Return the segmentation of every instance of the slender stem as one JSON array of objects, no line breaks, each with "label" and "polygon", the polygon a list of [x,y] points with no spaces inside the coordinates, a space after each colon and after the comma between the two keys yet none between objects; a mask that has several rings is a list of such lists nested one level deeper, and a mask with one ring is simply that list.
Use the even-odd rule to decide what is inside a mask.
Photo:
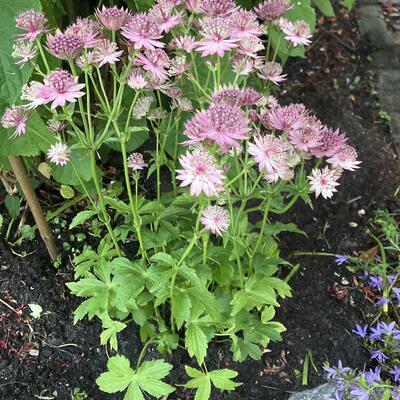
[{"label": "slender stem", "polygon": [[102,214],[102,221],[105,225],[111,238],[118,255],[118,256],[122,256],[122,253],[117,241],[114,233],[112,228],[110,224],[110,217],[106,209],[105,203],[102,191],[98,177],[96,167],[96,152],[93,148],[90,152],[90,156],[92,176],[96,189],[99,200],[100,205]]},{"label": "slender stem", "polygon": [[[262,222],[259,235],[254,249],[253,252],[253,257],[257,252],[262,240],[264,236],[263,234],[267,220],[269,209],[271,205],[271,197],[269,197],[267,201],[267,203],[266,208],[265,208]],[[252,259],[251,262],[252,264]]]},{"label": "slender stem", "polygon": [[36,41],[42,59],[48,74],[50,72],[50,68],[45,54],[41,43],[39,38],[37,38]]},{"label": "slender stem", "polygon": [[103,96],[102,96],[96,83],[92,73],[89,73],[89,76],[93,86],[95,92],[101,104],[102,109],[106,112],[109,112],[109,105],[105,103]]},{"label": "slender stem", "polygon": [[96,70],[98,78],[100,85],[101,90],[103,94],[105,102],[106,102],[108,109],[109,112],[110,110],[110,104],[108,99],[107,94],[105,90],[101,74],[100,70],[97,66],[96,69]]},{"label": "slender stem", "polygon": [[131,118],[132,117],[133,109],[136,103],[138,97],[140,93],[140,91],[136,91],[129,110],[128,113],[124,130],[124,133],[127,134],[128,129]]},{"label": "slender stem", "polygon": [[86,187],[86,186],[82,180],[78,171],[73,161],[71,160],[70,162],[73,169],[77,177],[79,182],[83,189],[85,194],[89,199],[93,206],[94,204],[95,206],[95,202],[90,195]]}]

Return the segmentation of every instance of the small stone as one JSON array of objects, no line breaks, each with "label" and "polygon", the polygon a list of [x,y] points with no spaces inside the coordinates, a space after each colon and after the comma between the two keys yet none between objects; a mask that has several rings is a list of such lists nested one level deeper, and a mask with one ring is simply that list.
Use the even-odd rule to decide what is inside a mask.
[{"label": "small stone", "polygon": [[351,222],[350,221],[349,226],[353,228],[357,228],[358,226],[359,225],[355,222]]},{"label": "small stone", "polygon": [[366,212],[364,209],[360,209],[359,211],[358,209],[358,213],[357,211],[359,217],[361,217],[365,216]]},{"label": "small stone", "polygon": [[39,355],[39,350],[35,349],[31,349],[29,352],[29,356],[30,355],[34,357],[38,357]]},{"label": "small stone", "polygon": [[349,281],[344,277],[342,277],[341,282],[342,285],[349,285]]}]

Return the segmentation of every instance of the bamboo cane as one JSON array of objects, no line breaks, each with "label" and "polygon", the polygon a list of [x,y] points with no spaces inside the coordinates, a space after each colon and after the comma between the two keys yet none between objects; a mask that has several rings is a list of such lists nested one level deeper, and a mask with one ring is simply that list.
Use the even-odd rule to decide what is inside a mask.
[{"label": "bamboo cane", "polygon": [[53,262],[56,260],[59,254],[58,250],[53,239],[52,233],[46,220],[42,209],[35,192],[31,186],[30,181],[26,173],[25,168],[19,156],[9,156],[8,158],[17,179],[20,185],[30,209],[38,228],[41,237],[47,248],[49,254]]}]

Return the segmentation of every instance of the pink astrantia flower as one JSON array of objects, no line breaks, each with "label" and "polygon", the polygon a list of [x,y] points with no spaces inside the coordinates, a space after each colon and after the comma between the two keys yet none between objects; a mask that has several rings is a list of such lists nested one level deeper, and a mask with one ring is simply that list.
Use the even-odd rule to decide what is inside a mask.
[{"label": "pink astrantia flower", "polygon": [[191,139],[185,144],[192,144],[204,140],[218,144],[221,148],[240,147],[238,140],[246,139],[246,134],[251,130],[248,126],[243,112],[239,107],[223,103],[213,103],[206,111],[198,111],[192,120],[192,124],[189,124],[189,130],[186,125],[184,134]]},{"label": "pink astrantia flower", "polygon": [[289,139],[292,144],[299,150],[307,153],[311,153],[312,149],[320,147],[322,144],[322,132],[323,126],[321,122],[314,116],[308,116],[306,122],[305,126],[299,130],[289,131]]},{"label": "pink astrantia flower", "polygon": [[171,64],[168,73],[170,76],[174,76],[181,75],[187,70],[189,69],[191,65],[187,62],[186,57],[187,56],[177,56],[171,60]]},{"label": "pink astrantia flower", "polygon": [[239,106],[257,105],[261,105],[266,103],[265,102],[264,96],[251,87],[245,87],[245,88],[241,90]]},{"label": "pink astrantia flower", "polygon": [[316,169],[312,170],[312,174],[308,177],[310,181],[311,191],[314,192],[317,199],[321,195],[326,199],[332,197],[334,192],[337,192],[336,186],[340,185],[337,181],[340,177],[340,173],[336,170],[332,170],[327,167],[323,169]]},{"label": "pink astrantia flower", "polygon": [[299,45],[309,45],[311,42],[310,38],[312,37],[309,25],[304,21],[295,21],[297,22],[292,22],[288,24],[288,26],[282,29],[285,34],[285,39],[290,42],[291,42],[294,47],[296,47]]},{"label": "pink astrantia flower", "polygon": [[57,142],[50,147],[47,152],[47,156],[52,163],[63,166],[67,164],[67,163],[70,159],[70,155],[71,151],[66,144],[65,144],[61,142]]},{"label": "pink astrantia flower", "polygon": [[127,21],[129,13],[128,10],[114,6],[112,7],[106,7],[103,5],[102,9],[96,9],[96,17],[104,27],[110,30],[115,31],[119,30],[124,26]]},{"label": "pink astrantia flower", "polygon": [[233,12],[238,8],[233,0],[201,0],[199,6],[199,10],[203,13],[208,16],[216,16],[225,17]]},{"label": "pink astrantia flower", "polygon": [[191,13],[195,13],[199,11],[199,7],[200,7],[201,0],[184,0],[184,3],[186,7]]},{"label": "pink astrantia flower", "polygon": [[149,15],[154,18],[160,25],[162,31],[167,33],[174,27],[180,23],[182,19],[182,14],[180,13],[173,15],[173,12],[175,5],[171,0],[159,0],[149,11]]},{"label": "pink astrantia flower", "polygon": [[276,19],[280,17],[287,11],[292,8],[292,4],[290,0],[268,0],[254,8],[256,12],[262,20],[271,21]]},{"label": "pink astrantia flower", "polygon": [[72,60],[76,58],[81,52],[83,47],[83,42],[81,38],[77,34],[71,33],[63,33],[59,30],[57,30],[54,35],[47,35],[47,48],[50,53],[57,58],[65,60]]},{"label": "pink astrantia flower", "polygon": [[145,77],[145,71],[141,68],[135,68],[131,70],[130,70],[127,83],[131,88],[136,90],[140,90],[146,87],[147,83],[147,81]]},{"label": "pink astrantia flower", "polygon": [[161,27],[154,17],[147,15],[144,13],[138,13],[133,16],[122,28],[122,35],[128,39],[133,45],[135,49],[142,49],[142,48],[154,50],[157,47],[164,47],[164,43],[160,42],[158,39],[162,38],[162,32]]},{"label": "pink astrantia flower", "polygon": [[241,90],[236,86],[225,86],[223,85],[222,87],[215,91],[212,97],[212,102],[215,103],[223,103],[233,105],[239,105],[240,101]]},{"label": "pink astrantia flower", "polygon": [[161,80],[162,81],[166,80],[168,76],[166,69],[170,67],[170,60],[167,54],[164,50],[160,49],[156,49],[152,50],[147,50],[142,54],[140,53],[136,55],[135,63],[142,66],[144,70],[148,71],[152,76]]},{"label": "pink astrantia flower", "polygon": [[262,50],[264,50],[264,46],[262,40],[256,37],[247,37],[240,39],[238,50],[237,50],[239,54],[245,55],[254,59],[260,59],[261,61],[261,57],[257,54]]},{"label": "pink astrantia flower", "polygon": [[102,31],[102,25],[96,21],[86,18],[78,18],[75,22],[66,29],[65,33],[71,34],[79,36],[83,44],[83,48],[91,48],[95,47],[98,42],[106,38]]},{"label": "pink astrantia flower", "polygon": [[5,111],[0,121],[1,125],[5,128],[16,128],[10,139],[13,139],[25,133],[27,126],[27,122],[30,116],[29,111],[25,107],[21,106],[13,106],[5,109]]},{"label": "pink astrantia flower", "polygon": [[238,46],[237,41],[239,39],[230,39],[231,30],[225,18],[219,17],[206,17],[201,22],[201,29],[200,33],[204,38],[198,42],[196,50],[200,52],[203,57],[210,55],[216,54],[220,57],[223,57],[225,52],[230,50]]},{"label": "pink astrantia flower", "polygon": [[42,83],[36,81],[32,81],[29,83],[24,85],[22,89],[21,98],[22,100],[26,100],[30,103],[24,105],[25,108],[29,109],[33,109],[45,103],[40,93],[40,91],[43,85]]},{"label": "pink astrantia flower", "polygon": [[47,32],[47,26],[48,21],[42,12],[32,10],[28,10],[21,13],[16,17],[16,27],[26,31],[26,33],[18,35],[18,40],[26,40],[33,41],[42,33]]},{"label": "pink astrantia flower", "polygon": [[262,122],[267,128],[281,130],[286,131],[298,130],[305,126],[306,120],[306,111],[304,105],[300,104],[291,104],[288,106],[280,107],[267,110],[263,111],[260,117]]},{"label": "pink astrantia flower", "polygon": [[145,163],[143,156],[141,153],[133,153],[128,157],[127,162],[128,168],[134,171],[141,170],[147,167],[147,163]]},{"label": "pink astrantia flower", "polygon": [[247,57],[240,54],[236,54],[232,59],[232,70],[238,75],[243,76],[247,76],[253,72],[255,68],[255,64],[254,59],[250,58]]},{"label": "pink astrantia flower", "polygon": [[153,97],[151,96],[143,96],[138,99],[133,109],[132,114],[132,118],[138,120],[144,117],[149,112],[151,105],[153,101]]},{"label": "pink astrantia flower", "polygon": [[231,28],[231,37],[234,38],[256,37],[262,35],[263,32],[255,14],[253,12],[245,10],[239,10],[234,12],[229,16],[228,23]]},{"label": "pink astrantia flower", "polygon": [[336,168],[342,168],[346,170],[353,171],[359,168],[359,164],[362,162],[357,160],[358,155],[356,150],[352,146],[345,144],[338,152],[331,157],[326,160],[327,162],[332,164]]},{"label": "pink astrantia flower", "polygon": [[172,43],[175,48],[183,50],[189,53],[195,48],[196,44],[196,40],[193,36],[187,35],[182,35],[184,36],[179,36],[174,39]]},{"label": "pink astrantia flower", "polygon": [[218,196],[218,194],[224,190],[223,185],[224,176],[222,171],[217,164],[213,156],[202,146],[195,149],[192,153],[188,152],[180,157],[180,162],[182,169],[177,169],[177,179],[183,182],[179,185],[183,187],[190,185],[190,194],[193,196],[199,196],[202,192],[207,196]]},{"label": "pink astrantia flower", "polygon": [[333,129],[328,128],[324,128],[321,133],[321,145],[317,147],[310,149],[311,154],[317,157],[332,157],[345,145],[348,140],[344,134],[340,134],[339,130],[334,131]]},{"label": "pink astrantia flower", "polygon": [[38,51],[33,42],[29,41],[18,41],[13,44],[13,48],[12,57],[20,60],[15,63],[17,64],[21,64],[23,65],[30,60],[34,59],[38,53]]},{"label": "pink astrantia flower", "polygon": [[106,64],[114,64],[118,61],[123,52],[122,50],[118,50],[117,44],[108,40],[103,40],[98,43],[93,51],[93,59],[97,64],[98,62],[100,67]]},{"label": "pink astrantia flower", "polygon": [[43,99],[43,103],[47,103],[52,102],[51,107],[53,109],[59,106],[63,106],[68,102],[76,102],[77,98],[82,97],[85,93],[80,90],[86,86],[83,84],[78,84],[78,77],[75,77],[65,70],[55,70],[44,78],[44,84],[39,89],[39,96]]},{"label": "pink astrantia flower", "polygon": [[271,177],[273,181],[285,176],[289,168],[288,163],[287,143],[282,139],[273,135],[268,134],[263,136],[259,135],[254,138],[255,143],[249,143],[248,153],[251,154],[258,165],[259,169],[263,171]]},{"label": "pink astrantia flower", "polygon": [[279,63],[275,62],[266,62],[262,69],[259,70],[257,74],[259,78],[264,80],[268,80],[272,82],[277,85],[281,82],[286,80],[286,74],[282,74],[283,70],[282,66]]},{"label": "pink astrantia flower", "polygon": [[48,128],[51,132],[56,133],[61,131],[65,129],[66,125],[63,121],[61,121],[54,119],[50,119],[49,121],[48,119],[47,126]]},{"label": "pink astrantia flower", "polygon": [[201,222],[204,226],[206,230],[214,234],[221,235],[229,229],[230,219],[229,212],[225,209],[219,206],[207,206],[202,212],[200,219]]}]

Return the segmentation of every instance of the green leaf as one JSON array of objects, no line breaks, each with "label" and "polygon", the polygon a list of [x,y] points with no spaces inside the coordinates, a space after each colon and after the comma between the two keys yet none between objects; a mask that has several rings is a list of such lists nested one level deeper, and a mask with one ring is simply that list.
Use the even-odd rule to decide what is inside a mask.
[{"label": "green leaf", "polygon": [[351,11],[356,1],[357,0],[342,0],[341,3],[341,5],[347,8],[349,12],[350,11]]},{"label": "green leaf", "polygon": [[195,356],[198,363],[200,365],[202,364],[205,358],[207,351],[208,343],[207,338],[204,332],[200,326],[194,322],[190,322],[188,325],[185,336],[185,345],[188,350],[188,352],[191,357]]},{"label": "green leaf", "polygon": [[31,311],[30,315],[35,319],[41,318],[40,317],[43,310],[41,306],[37,304],[31,303],[32,304],[28,304],[28,305],[31,310]]},{"label": "green leaf", "polygon": [[215,297],[215,296],[206,289],[201,288],[197,287],[193,287],[186,290],[189,296],[201,304],[205,308],[208,313],[213,319],[214,321],[218,321],[220,319],[220,315]]},{"label": "green leaf", "polygon": [[69,228],[72,229],[79,225],[83,224],[85,222],[90,218],[97,214],[97,211],[91,210],[86,210],[78,213],[73,219],[71,223]]},{"label": "green leaf", "polygon": [[236,377],[237,377],[238,373],[235,371],[227,369],[223,369],[219,370],[215,370],[208,373],[212,382],[215,387],[222,390],[228,390],[230,391],[241,385],[241,383],[238,383],[231,380]]},{"label": "green leaf", "polygon": [[331,0],[313,0],[313,2],[324,15],[330,17],[334,17],[335,15],[332,5],[330,1]]},{"label": "green leaf", "polygon": [[105,330],[101,333],[100,337],[100,341],[101,345],[106,345],[109,340],[111,350],[112,349],[118,352],[118,347],[117,334],[126,328],[126,324],[119,321],[114,321],[106,314],[101,317],[103,323],[103,327]]},{"label": "green leaf", "polygon": [[209,400],[211,393],[211,380],[208,374],[202,372],[190,367],[186,366],[185,365],[185,369],[188,376],[194,378],[185,383],[184,387],[188,388],[197,389],[196,394],[194,400]]},{"label": "green leaf", "polygon": [[107,364],[108,372],[103,373],[97,378],[96,383],[103,392],[110,393],[114,393],[124,391],[132,381],[135,372],[131,369],[129,361],[126,357],[118,355],[110,358],[109,359]]},{"label": "green leaf", "polygon": [[176,263],[175,262],[171,255],[161,252],[159,252],[157,253],[151,257],[151,261],[155,262],[161,265],[168,266],[172,266]]},{"label": "green leaf", "polygon": [[172,299],[172,310],[173,314],[176,324],[177,328],[180,329],[185,321],[187,321],[190,319],[191,305],[191,301],[189,295],[183,291],[179,290],[175,288]]},{"label": "green leaf", "polygon": [[173,366],[162,360],[145,361],[135,372],[130,366],[129,360],[126,357],[118,355],[110,358],[107,365],[108,371],[100,375],[96,382],[100,389],[107,393],[114,393],[123,391],[128,388],[124,399],[129,400],[144,400],[144,393],[154,396],[158,398],[172,393],[175,389],[161,380],[171,371]]},{"label": "green leaf", "polygon": [[307,236],[304,231],[300,230],[294,223],[289,223],[287,224],[283,223],[277,222],[275,223],[266,225],[264,229],[264,234],[269,235],[276,235],[282,232],[289,232],[298,233]]},{"label": "green leaf", "polygon": [[60,192],[61,196],[65,199],[70,199],[74,197],[74,189],[69,186],[65,185],[61,185]]},{"label": "green leaf", "polygon": [[13,196],[7,195],[6,199],[5,200],[5,205],[9,213],[11,218],[14,219],[18,218],[21,203],[21,199],[17,196]]}]

